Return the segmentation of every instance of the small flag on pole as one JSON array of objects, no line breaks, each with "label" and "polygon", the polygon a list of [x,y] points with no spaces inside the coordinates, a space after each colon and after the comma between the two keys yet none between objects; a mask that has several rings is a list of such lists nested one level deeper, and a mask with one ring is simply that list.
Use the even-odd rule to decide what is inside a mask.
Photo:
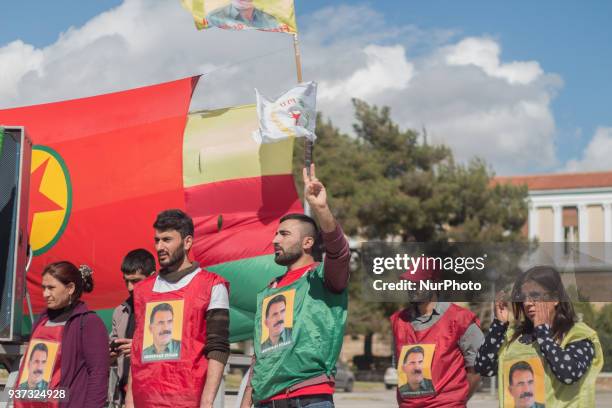
[{"label": "small flag on pole", "polygon": [[254,139],[259,143],[271,143],[292,137],[305,137],[311,141],[315,142],[316,110],[316,95],[317,83],[311,82],[302,83],[284,94],[274,101],[270,101],[259,93],[256,88],[257,110],[259,121],[259,129],[253,132]]},{"label": "small flag on pole", "polygon": [[181,0],[182,6],[192,13],[197,29],[203,29],[213,27],[217,27],[225,29],[242,30],[254,29],[265,31],[293,33],[297,33],[295,15],[294,0]]}]

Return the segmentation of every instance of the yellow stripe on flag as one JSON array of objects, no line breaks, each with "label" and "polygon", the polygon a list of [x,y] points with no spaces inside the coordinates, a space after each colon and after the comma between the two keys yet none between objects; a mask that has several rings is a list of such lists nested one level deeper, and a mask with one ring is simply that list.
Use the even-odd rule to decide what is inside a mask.
[{"label": "yellow stripe on flag", "polygon": [[258,120],[255,104],[238,107],[208,111],[194,112],[189,115],[185,131],[183,149],[183,170],[184,188],[202,184],[241,178],[289,174],[292,170],[292,160],[293,138],[274,143],[269,143],[260,145],[253,139],[252,134],[258,127]]}]

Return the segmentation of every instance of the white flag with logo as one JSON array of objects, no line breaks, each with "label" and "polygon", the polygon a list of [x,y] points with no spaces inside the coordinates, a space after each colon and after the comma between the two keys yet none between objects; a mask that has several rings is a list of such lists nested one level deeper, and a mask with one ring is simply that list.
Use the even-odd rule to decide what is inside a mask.
[{"label": "white flag with logo", "polygon": [[316,95],[317,83],[311,82],[302,83],[284,94],[274,101],[270,101],[262,95],[255,88],[257,100],[257,109],[259,120],[259,129],[253,132],[254,139],[259,143],[270,143],[293,137],[305,137],[314,142],[315,138],[316,114]]}]

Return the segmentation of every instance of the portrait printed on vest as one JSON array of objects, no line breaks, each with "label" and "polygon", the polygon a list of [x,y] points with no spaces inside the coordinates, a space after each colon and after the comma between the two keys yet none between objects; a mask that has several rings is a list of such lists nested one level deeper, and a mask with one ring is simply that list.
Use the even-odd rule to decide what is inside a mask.
[{"label": "portrait printed on vest", "polygon": [[293,314],[295,294],[295,288],[287,291],[281,292],[263,299],[262,308],[262,323],[260,343],[262,353],[266,353],[286,347],[292,343]]},{"label": "portrait printed on vest", "polygon": [[145,362],[176,360],[180,358],[182,334],[183,322],[184,300],[172,300],[151,302],[147,303],[146,307],[143,343],[142,361]]},{"label": "portrait printed on vest", "polygon": [[503,362],[503,378],[504,400],[502,406],[505,408],[545,408],[545,389],[544,370],[541,359],[535,356],[530,358],[509,360]]},{"label": "portrait printed on vest", "polygon": [[398,361],[398,365],[397,369],[398,375],[398,388],[400,395],[404,398],[415,398],[435,394],[435,389],[432,380],[431,368],[436,345],[434,344],[410,344],[402,347]]},{"label": "portrait printed on vest", "polygon": [[33,339],[31,340],[27,353],[22,363],[22,371],[18,383],[18,389],[23,390],[34,390],[43,391],[48,390],[59,347],[59,343],[52,341]]}]

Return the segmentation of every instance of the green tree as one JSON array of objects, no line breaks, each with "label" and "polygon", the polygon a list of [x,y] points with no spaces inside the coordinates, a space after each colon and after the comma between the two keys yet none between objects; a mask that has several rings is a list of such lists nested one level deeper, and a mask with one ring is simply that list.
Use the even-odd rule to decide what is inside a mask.
[{"label": "green tree", "polygon": [[[482,159],[475,159],[467,164],[456,164],[450,149],[443,145],[429,145],[419,141],[419,134],[413,130],[402,130],[391,120],[389,107],[379,108],[354,99],[356,122],[354,126],[356,138],[343,134],[329,121],[318,119],[316,131],[318,138],[314,146],[313,156],[319,177],[328,185],[333,209],[347,234],[361,236],[368,239],[385,239],[398,236],[402,241],[430,242],[435,241],[466,241],[495,242],[524,240],[521,230],[527,218],[526,186],[492,185],[493,172]],[[294,153],[294,170],[297,181],[301,180],[304,147],[302,141],[297,141]],[[301,192],[301,181],[297,190]]]}]

